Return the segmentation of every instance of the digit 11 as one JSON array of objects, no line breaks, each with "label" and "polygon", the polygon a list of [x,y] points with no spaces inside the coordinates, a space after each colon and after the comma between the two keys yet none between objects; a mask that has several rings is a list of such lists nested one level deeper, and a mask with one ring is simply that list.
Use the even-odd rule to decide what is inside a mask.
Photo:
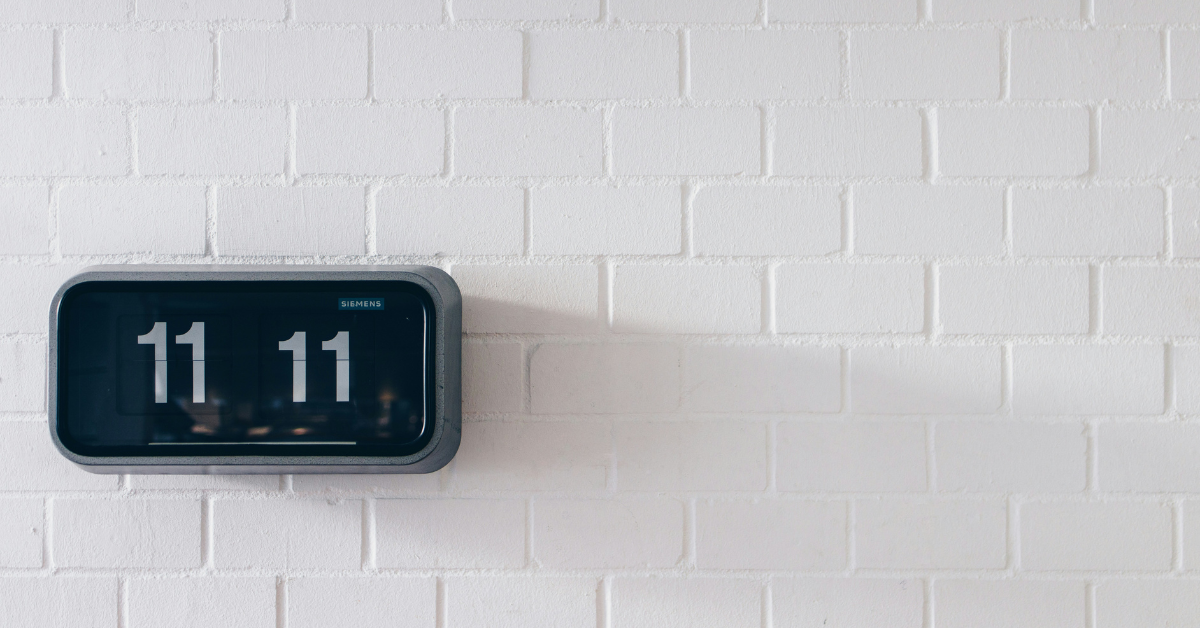
[{"label": "digit 11", "polygon": [[[292,395],[293,402],[306,402],[306,332],[298,331],[286,340],[278,342],[279,351],[290,351],[292,355],[293,390]],[[349,331],[339,331],[333,338],[322,342],[322,350],[335,351],[336,367],[336,402],[349,402]]]},{"label": "digit 11", "polygon": [[[205,322],[193,322],[188,332],[175,336],[176,344],[188,344],[192,346],[192,403],[204,403],[205,399],[205,336],[204,332]],[[138,344],[150,344],[154,346],[154,358],[155,366],[154,379],[155,403],[167,403],[167,331],[165,322],[157,321],[150,331],[137,337]]]}]

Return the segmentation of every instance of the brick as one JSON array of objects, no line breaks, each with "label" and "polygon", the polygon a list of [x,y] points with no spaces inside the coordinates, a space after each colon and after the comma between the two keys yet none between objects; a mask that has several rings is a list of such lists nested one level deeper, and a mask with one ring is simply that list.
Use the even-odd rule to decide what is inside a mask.
[{"label": "brick", "polygon": [[1172,509],[1166,504],[1124,502],[1102,503],[1022,503],[1020,512],[1021,564],[1023,569],[1033,571],[1084,571],[1107,570],[1140,571],[1164,571],[1170,569],[1172,557]]},{"label": "brick", "polygon": [[60,190],[58,203],[60,248],[63,254],[108,254],[143,253],[198,255],[206,252],[206,189],[201,186],[172,187],[96,186],[67,186]]},{"label": "brick", "polygon": [[380,568],[514,568],[526,565],[526,504],[520,500],[415,500],[383,499],[376,502],[377,563]]},{"label": "brick", "polygon": [[837,187],[792,187],[706,186],[697,191],[692,204],[692,239],[694,253],[700,256],[745,255],[765,256],[776,255],[822,255],[838,251],[841,247],[841,194]]},{"label": "brick", "polygon": [[1001,36],[993,31],[927,31],[871,31],[853,32],[849,41],[850,94],[855,98],[869,100],[918,99],[925,100],[974,99],[998,99],[1001,94]]},{"label": "brick", "polygon": [[1076,176],[1088,172],[1090,125],[1088,113],[1084,108],[968,109],[962,108],[944,108],[937,111],[939,164],[942,174],[957,176]]},{"label": "brick", "polygon": [[456,20],[565,20],[569,19],[586,20],[596,20],[599,16],[599,0],[459,0],[452,5]]},{"label": "brick", "polygon": [[770,31],[697,31],[689,34],[691,96],[700,100],[721,99],[801,99],[838,98],[841,89],[840,38],[835,32]]},{"label": "brick", "polygon": [[47,0],[42,2],[30,3],[17,0],[6,0],[0,6],[0,21],[11,23],[113,23],[126,22],[129,11],[127,3],[122,0]]},{"label": "brick", "polygon": [[1002,493],[1076,493],[1084,490],[1086,484],[1088,447],[1085,427],[1078,423],[944,422],[937,424],[934,439],[938,489],[942,491]]},{"label": "brick", "polygon": [[683,355],[683,386],[682,409],[693,412],[835,412],[841,407],[841,351],[835,347],[769,346],[714,346],[686,346]]},{"label": "brick", "polygon": [[926,427],[919,423],[837,423],[787,422],[777,427],[775,460],[778,490],[806,492],[921,492],[927,490]]},{"label": "brick", "polygon": [[599,326],[599,270],[591,265],[543,266],[486,266],[454,265],[452,274],[460,286],[464,303],[463,330],[469,333],[566,333],[595,331]]},{"label": "brick", "polygon": [[1006,565],[1006,507],[1004,501],[859,501],[856,505],[856,546],[857,568],[926,569],[1000,569]]},{"label": "brick", "polygon": [[918,7],[911,3],[886,0],[846,0],[841,2],[831,3],[820,0],[775,0],[769,6],[769,19],[773,22],[887,22],[910,23],[916,22],[918,18]]},{"label": "brick", "polygon": [[531,191],[531,253],[556,255],[623,254],[678,254],[681,249],[682,199],[680,188],[673,186],[633,186],[627,187],[588,186],[539,188]]},{"label": "brick", "polygon": [[62,576],[44,577],[33,578],[10,577],[0,578],[0,608],[7,623],[16,626],[70,626],[74,628],[107,628],[118,625],[119,582],[115,576],[101,577]]},{"label": "brick", "polygon": [[213,53],[212,34],[202,31],[139,32],[84,31],[70,31],[64,37],[64,82],[69,98],[96,99],[175,100],[199,100],[211,98],[213,88]]},{"label": "brick", "polygon": [[[761,282],[756,268],[743,266],[673,266],[623,265],[615,268],[612,288],[613,328],[621,332],[644,333],[681,333],[740,334],[757,333],[761,328]],[[711,298],[714,293],[722,295],[721,300]]]},{"label": "brick", "polygon": [[[4,545],[0,546],[0,568],[39,568],[43,566],[44,504],[42,499],[0,499],[0,512],[4,512],[4,517],[0,519],[0,537],[5,539]],[[0,593],[0,600],[5,597]]]},{"label": "brick", "polygon": [[0,161],[0,176],[94,176],[127,174],[129,167],[128,136],[125,114],[117,107],[89,108],[17,108],[5,110],[0,118],[0,142],[6,149]]},{"label": "brick", "polygon": [[1096,21],[1103,24],[1128,23],[1171,23],[1200,22],[1200,6],[1190,3],[1171,0],[1095,0],[1095,13]]},{"label": "brick", "polygon": [[838,176],[920,176],[923,170],[922,155],[922,122],[918,110],[905,108],[868,109],[850,108],[835,109],[821,108],[781,108],[776,111],[774,154],[774,174],[786,175]]},{"label": "brick", "polygon": [[543,566],[553,568],[666,568],[676,566],[682,558],[684,550],[684,508],[681,502],[674,500],[607,500],[539,500],[535,502],[533,522],[534,558]]},{"label": "brick", "polygon": [[456,456],[452,481],[452,487],[463,490],[480,490],[599,491],[604,489],[612,447],[610,428],[604,424],[551,422],[489,423],[471,424],[463,435],[462,445]]},{"label": "brick", "polygon": [[1171,69],[1170,86],[1170,94],[1172,99],[1195,99],[1200,98],[1200,69],[1193,64],[1180,61],[1200,57],[1200,33],[1192,31],[1173,30],[1170,34],[1170,57],[1173,61]]},{"label": "brick", "polygon": [[1078,20],[1082,17],[1079,3],[1074,0],[1012,0],[1002,3],[984,3],[973,0],[937,0],[933,6],[933,18],[938,21],[949,22],[993,21],[1016,21],[1033,19],[1056,20]]},{"label": "brick", "polygon": [[611,0],[609,10],[618,22],[638,22],[747,23],[755,21],[758,11],[758,4],[753,0]]},{"label": "brick", "polygon": [[138,157],[141,174],[224,175],[283,174],[288,129],[287,116],[283,108],[248,108],[232,106],[142,109],[138,113]]},{"label": "brick", "polygon": [[945,333],[984,334],[1083,334],[1089,330],[1089,269],[1084,266],[945,266],[939,270],[939,318]]},{"label": "brick", "polygon": [[855,187],[852,194],[854,221],[854,252],[864,254],[899,255],[1000,255],[1003,251],[1003,189],[991,187],[963,186],[913,186],[870,185]]},{"label": "brick", "polygon": [[439,111],[428,109],[374,107],[301,107],[297,113],[296,170],[301,174],[416,175],[437,175],[443,170],[446,144],[444,115]]},{"label": "brick", "polygon": [[364,29],[347,30],[300,30],[268,32],[254,31],[236,31],[222,33],[220,42],[221,92],[225,98],[240,99],[362,99],[367,97],[367,34]]},{"label": "brick", "polygon": [[281,476],[271,475],[129,475],[128,482],[131,488],[142,490],[206,490],[272,492],[279,491],[281,487]]},{"label": "brick", "polygon": [[397,495],[413,496],[434,494],[438,492],[443,471],[424,474],[337,474],[327,475],[301,474],[292,476],[293,490],[298,493],[339,493],[343,492]]},{"label": "brick", "polygon": [[1102,346],[1065,345],[1015,346],[1012,351],[1013,411],[1019,414],[1157,414],[1163,412],[1164,384],[1164,366],[1162,345]]},{"label": "brick", "polygon": [[1001,355],[998,347],[864,347],[851,350],[851,408],[857,413],[944,414],[974,414],[991,413],[1001,406]]},{"label": "brick", "polygon": [[375,32],[375,94],[378,98],[393,99],[464,98],[521,98],[523,76],[522,71],[523,47],[521,33],[514,31],[466,31],[401,30]]},{"label": "brick", "polygon": [[230,187],[217,190],[215,203],[217,207],[217,229],[216,246],[220,255],[349,255],[362,254],[365,249],[364,191],[360,188],[320,187]]},{"label": "brick", "polygon": [[137,15],[139,19],[148,20],[222,21],[227,20],[253,20],[282,21],[285,17],[287,0],[194,0],[187,2],[180,2],[176,0],[137,0]]},{"label": "brick", "polygon": [[388,3],[375,2],[371,0],[344,0],[334,3],[325,2],[321,0],[297,0],[295,11],[297,20],[303,22],[368,23],[436,24],[442,22],[442,3],[438,0],[408,0],[404,2]]},{"label": "brick", "polygon": [[756,175],[761,173],[762,161],[760,148],[761,136],[760,111],[750,107],[700,108],[654,108],[617,108],[612,117],[612,147],[614,172],[623,175]]},{"label": "brick", "polygon": [[101,490],[113,491],[118,488],[119,476],[92,474],[84,471],[67,460],[56,450],[50,438],[46,422],[0,422],[0,490],[12,491]]},{"label": "brick", "polygon": [[837,264],[798,264],[781,266],[775,271],[776,326],[779,331],[796,333],[901,332],[919,332],[924,328],[925,298],[925,271],[922,266],[913,264]]},{"label": "brick", "polygon": [[767,487],[766,426],[758,423],[724,422],[659,422],[655,423],[618,423],[613,427],[617,486],[622,491],[761,491]]},{"label": "brick", "polygon": [[106,568],[177,569],[201,567],[201,506],[198,500],[158,500],[136,499],[109,500],[59,499],[52,506],[53,563],[59,567]]},{"label": "brick", "polygon": [[0,68],[0,98],[47,98],[51,96],[53,88],[53,32],[49,30],[7,32],[0,35],[0,57],[11,61]]},{"label": "brick", "polygon": [[223,625],[236,625],[248,628],[274,628],[276,624],[276,579],[272,577],[175,577],[162,579],[134,579],[129,582],[128,605],[128,620],[132,626],[169,625],[181,628],[200,628]]},{"label": "brick", "polygon": [[358,569],[362,563],[362,502],[357,500],[230,500],[214,501],[211,507],[214,541],[213,560],[216,567],[223,569]]},{"label": "brick", "polygon": [[529,626],[591,627],[596,625],[598,584],[594,578],[496,576],[492,577],[452,577],[446,579],[446,605],[449,621],[457,628],[523,628]]},{"label": "brick", "polygon": [[937,602],[937,619],[939,628],[1008,628],[1016,626],[1054,626],[1064,628],[1085,628],[1086,607],[1084,583],[1071,581],[951,580],[940,580],[935,583],[934,596]]},{"label": "brick", "polygon": [[43,186],[0,187],[0,210],[6,228],[0,232],[0,255],[45,254],[49,252],[49,189]]},{"label": "brick", "polygon": [[680,401],[680,351],[674,344],[548,344],[537,346],[532,355],[530,365],[531,406],[534,414],[575,413],[584,414],[666,412],[676,409]]},{"label": "brick", "polygon": [[1200,111],[1126,111],[1106,109],[1102,115],[1100,174],[1105,177],[1190,176],[1200,167],[1200,149],[1192,138],[1200,133]]},{"label": "brick", "polygon": [[923,624],[924,591],[920,581],[871,578],[832,578],[824,579],[802,578],[774,578],[771,584],[772,595],[771,600],[772,615],[776,626],[810,626],[827,625],[848,628],[873,628],[879,626],[899,628],[920,628]]},{"label": "brick", "polygon": [[1194,305],[1200,297],[1199,271],[1189,268],[1112,267],[1104,269],[1103,285],[1104,295],[1103,325],[1105,333],[1140,335],[1200,335],[1200,320],[1193,313]]},{"label": "brick", "polygon": [[602,144],[603,138],[600,112],[566,108],[466,108],[455,111],[455,134],[454,161],[455,173],[462,175],[509,176],[600,175],[603,169]]},{"label": "brick", "polygon": [[528,88],[530,97],[536,99],[613,99],[620,98],[643,99],[676,97],[679,92],[679,38],[675,33],[666,31],[536,31],[529,34],[528,51]]},{"label": "brick", "polygon": [[1013,98],[1046,100],[1057,99],[1098,100],[1112,99],[1141,100],[1159,99],[1166,94],[1167,80],[1159,33],[1150,31],[1064,31],[1019,30],[1012,33],[1011,72],[1011,92]]},{"label": "brick", "polygon": [[611,597],[611,620],[614,628],[680,628],[703,625],[709,628],[757,628],[761,625],[762,585],[756,580],[708,577],[690,578],[643,578],[622,577],[613,579]]},{"label": "brick", "polygon": [[516,412],[522,409],[524,399],[525,363],[525,354],[523,346],[517,343],[489,343],[467,342],[462,345],[463,375],[462,408],[465,413],[499,412]]},{"label": "brick", "polygon": [[41,412],[46,410],[46,395],[47,349],[44,343],[26,343],[0,342],[0,375],[0,405],[0,411],[33,412]]},{"label": "brick", "polygon": [[1176,187],[1170,190],[1171,198],[1172,232],[1171,236],[1174,256],[1184,258],[1200,258],[1200,190]]},{"label": "brick", "polygon": [[517,188],[453,187],[408,188],[388,187],[380,190],[376,198],[376,244],[378,253],[388,255],[519,255],[524,249],[524,192]]},{"label": "brick", "polygon": [[0,265],[0,286],[4,287],[6,298],[0,300],[0,333],[20,332],[33,333],[46,333],[48,325],[48,313],[51,300],[55,292],[64,281],[80,269],[76,266],[28,266]]},{"label": "brick", "polygon": [[1200,347],[1192,346],[1174,346],[1171,350],[1174,366],[1173,372],[1174,376],[1175,402],[1178,412],[1186,414],[1200,414]]},{"label": "brick", "polygon": [[1068,189],[1014,189],[1012,204],[1013,252],[1017,255],[1072,256],[1157,256],[1163,249],[1164,197],[1159,188],[1139,187],[1126,189],[1100,188]]},{"label": "brick", "polygon": [[1154,424],[1103,424],[1099,429],[1098,446],[1098,487],[1105,492],[1129,492],[1146,493],[1169,492],[1200,492],[1200,457],[1200,427],[1190,423]]},{"label": "brick", "polygon": [[825,571],[843,569],[847,562],[847,505],[843,502],[763,501],[753,502],[719,502],[706,501],[696,504],[696,566],[705,569],[747,569]]},{"label": "brick", "polygon": [[432,578],[371,576],[362,578],[348,577],[303,577],[290,579],[287,584],[287,625],[291,628],[320,628],[337,625],[358,626],[382,626],[403,618],[403,625],[415,628],[435,628],[437,605],[436,580]]},{"label": "brick", "polygon": [[1098,585],[1095,594],[1095,625],[1099,628],[1118,628],[1135,625],[1168,627],[1193,625],[1200,621],[1200,607],[1195,603],[1200,593],[1200,582],[1193,580],[1177,580],[1157,579],[1144,581],[1128,580],[1109,580]]}]

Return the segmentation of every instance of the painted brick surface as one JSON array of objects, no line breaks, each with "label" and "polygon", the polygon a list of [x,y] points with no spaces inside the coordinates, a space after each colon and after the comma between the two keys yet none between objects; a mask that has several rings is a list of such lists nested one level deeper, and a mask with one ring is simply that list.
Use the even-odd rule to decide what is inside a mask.
[{"label": "painted brick surface", "polygon": [[[0,0],[0,490],[0,626],[264,625],[280,628],[401,623],[425,628],[481,626],[975,628],[1045,625],[1069,628],[1194,625],[1200,556],[1200,314],[1200,111],[1200,4],[1186,0],[201,0]],[[457,459],[433,475],[92,476],[63,459],[50,442],[45,395],[48,303],[63,279],[91,264],[434,265],[453,274],[464,292],[464,432]]]}]

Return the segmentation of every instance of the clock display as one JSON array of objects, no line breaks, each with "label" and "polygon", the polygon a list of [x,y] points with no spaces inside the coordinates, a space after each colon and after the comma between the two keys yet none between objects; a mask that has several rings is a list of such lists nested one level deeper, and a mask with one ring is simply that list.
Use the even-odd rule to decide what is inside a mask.
[{"label": "clock display", "polygon": [[436,317],[429,293],[415,284],[402,281],[224,281],[91,281],[75,285],[63,294],[58,313],[57,436],[68,450],[86,456],[404,456],[423,449],[431,437],[433,347]]}]

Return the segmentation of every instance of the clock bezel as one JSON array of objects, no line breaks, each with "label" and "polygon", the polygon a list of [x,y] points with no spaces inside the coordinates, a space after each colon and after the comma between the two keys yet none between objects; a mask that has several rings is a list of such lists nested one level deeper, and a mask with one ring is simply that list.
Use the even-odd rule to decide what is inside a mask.
[{"label": "clock bezel", "polygon": [[[233,474],[350,473],[430,473],[443,467],[456,453],[461,437],[461,295],[453,279],[439,268],[427,266],[295,266],[172,265],[140,266],[102,266],[87,268],[67,280],[56,293],[50,305],[47,390],[49,430],[56,448],[68,460],[88,471],[95,473]],[[177,282],[269,281],[278,282],[301,281],[307,282],[402,281],[422,289],[432,304],[432,372],[426,374],[433,382],[426,412],[433,430],[429,441],[421,450],[405,456],[315,455],[108,456],[81,454],[69,448],[59,436],[59,375],[61,326],[59,320],[64,296],[76,285],[95,282]]]}]

